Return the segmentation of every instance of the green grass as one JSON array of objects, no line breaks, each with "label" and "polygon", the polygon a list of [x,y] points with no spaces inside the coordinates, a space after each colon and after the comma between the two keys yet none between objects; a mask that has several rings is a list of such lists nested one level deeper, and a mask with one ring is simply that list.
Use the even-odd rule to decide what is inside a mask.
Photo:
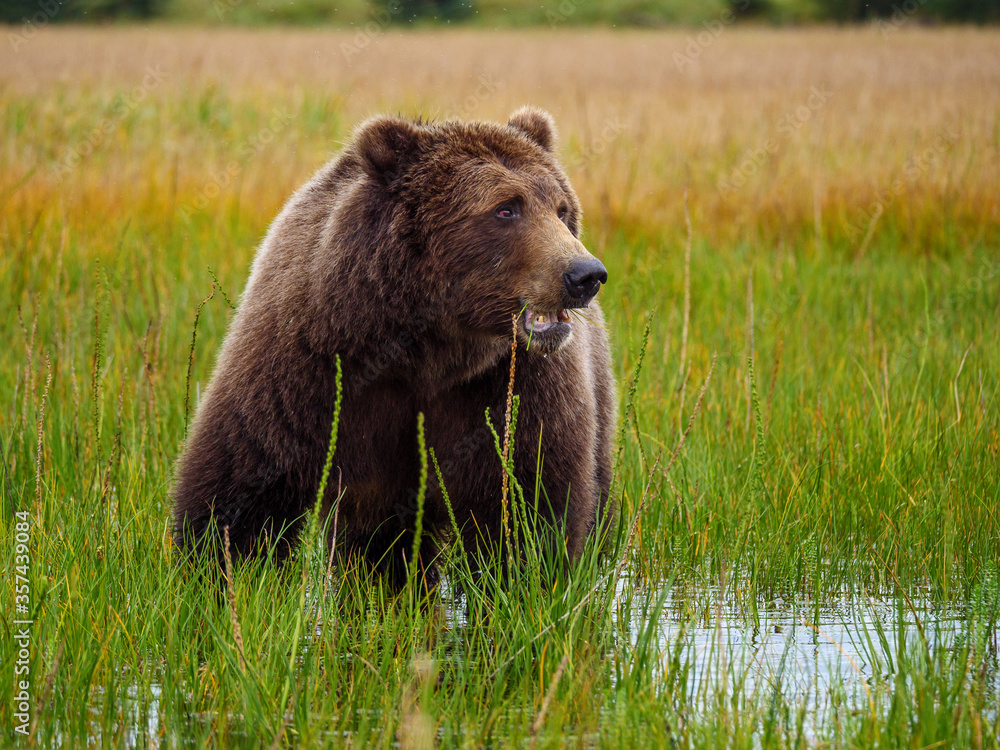
[{"label": "green grass", "polygon": [[[204,387],[255,246],[277,206],[243,195],[182,217],[171,208],[193,200],[204,183],[189,176],[176,195],[161,171],[118,212],[96,212],[79,200],[42,200],[29,177],[22,187],[5,184],[0,265],[0,504],[10,605],[0,648],[0,725],[14,737],[16,512],[29,518],[31,727],[36,745],[320,745],[388,746],[573,745],[712,747],[997,747],[1000,724],[997,642],[1000,588],[1000,252],[996,226],[970,242],[946,220],[934,245],[919,253],[903,249],[888,220],[860,259],[849,239],[717,245],[695,223],[689,270],[690,316],[685,327],[684,237],[657,229],[590,225],[611,275],[604,297],[623,402],[622,458],[615,488],[623,518],[602,559],[593,548],[568,577],[548,558],[473,586],[459,556],[446,551],[447,590],[429,599],[415,582],[397,597],[356,569],[335,566],[329,579],[325,550],[309,541],[284,569],[262,560],[234,570],[234,609],[215,587],[178,564],[169,535],[169,485],[186,426],[184,404]],[[723,648],[690,649],[687,638],[728,618],[749,633],[763,626],[780,597],[807,628],[838,613],[892,613],[856,644],[872,671],[839,674],[819,701],[797,690],[794,658],[763,680]],[[168,117],[158,104],[135,110],[111,137],[136,145],[139,162],[150,120],[178,134],[199,116],[194,98]],[[293,128],[315,152],[351,125],[318,114]],[[233,112],[233,150],[268,119],[263,106],[251,117]],[[665,475],[714,361],[704,400],[675,463]],[[6,133],[16,126],[27,105],[17,97],[4,100]],[[631,409],[625,411],[647,324],[649,335]],[[469,594],[456,604],[452,594],[464,583]]]}]

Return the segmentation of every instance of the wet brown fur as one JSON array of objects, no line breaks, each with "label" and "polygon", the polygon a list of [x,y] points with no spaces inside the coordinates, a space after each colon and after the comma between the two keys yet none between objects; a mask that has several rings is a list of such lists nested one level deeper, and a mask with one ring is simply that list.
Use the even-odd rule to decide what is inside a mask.
[{"label": "wet brown fur", "polygon": [[[221,529],[228,525],[235,555],[253,555],[282,532],[277,554],[285,554],[317,493],[334,407],[334,357],[341,356],[344,376],[343,406],[335,460],[346,492],[339,507],[338,538],[348,552],[360,553],[400,585],[411,545],[419,467],[416,434],[417,412],[425,413],[427,444],[435,448],[467,548],[500,539],[501,469],[483,414],[487,407],[501,433],[510,361],[511,317],[528,303],[543,311],[567,307],[562,273],[570,260],[591,257],[578,239],[581,206],[553,154],[555,129],[547,113],[525,107],[504,125],[476,122],[417,123],[381,116],[361,124],[347,147],[289,200],[262,244],[179,463],[174,492],[175,537],[183,547],[218,550]],[[522,402],[514,452],[518,481],[532,497],[541,431],[543,515],[567,535],[569,552],[575,557],[607,507],[616,398],[601,310],[596,300],[573,316],[572,338],[556,351],[542,351],[520,330],[515,387]],[[440,492],[432,481],[426,498],[424,528],[445,535],[451,528]],[[513,226],[495,220],[496,205],[517,199],[524,217]],[[323,505],[333,503],[336,482],[332,481]]]}]

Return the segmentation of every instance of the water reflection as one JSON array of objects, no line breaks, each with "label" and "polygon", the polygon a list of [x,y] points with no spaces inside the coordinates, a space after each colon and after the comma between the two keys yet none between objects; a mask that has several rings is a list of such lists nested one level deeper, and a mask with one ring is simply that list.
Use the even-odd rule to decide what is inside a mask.
[{"label": "water reflection", "polygon": [[872,711],[890,697],[900,673],[909,682],[913,663],[927,663],[943,650],[950,652],[979,639],[979,668],[985,671],[987,692],[1000,699],[996,645],[1000,638],[1000,626],[986,632],[971,625],[965,606],[941,605],[929,600],[868,596],[864,592],[818,603],[808,599],[790,602],[779,598],[751,609],[714,589],[668,588],[657,594],[647,589],[631,592],[628,580],[620,583],[618,625],[626,630],[634,648],[650,648],[651,618],[655,618],[655,648],[664,664],[660,674],[694,706],[711,707],[723,696],[756,699],[780,696],[782,701],[821,721],[831,710]]}]

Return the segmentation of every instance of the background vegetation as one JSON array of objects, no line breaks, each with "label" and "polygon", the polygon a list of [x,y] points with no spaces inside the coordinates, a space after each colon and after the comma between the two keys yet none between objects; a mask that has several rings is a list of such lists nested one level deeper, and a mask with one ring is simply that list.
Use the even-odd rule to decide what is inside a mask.
[{"label": "background vegetation", "polygon": [[538,4],[520,0],[397,0],[388,3],[371,0],[295,0],[214,0],[210,3],[193,0],[4,0],[0,5],[0,22],[17,23],[37,16],[58,22],[87,22],[158,17],[186,21],[262,24],[290,24],[355,26],[389,9],[395,24],[469,23],[489,27],[529,26],[568,22],[574,25],[638,26],[660,26],[668,24],[698,24],[715,21],[730,11],[739,19],[784,23],[829,21],[854,22],[911,16],[922,22],[995,22],[1000,20],[1000,6],[993,0],[814,0],[566,0]]},{"label": "background vegetation", "polygon": [[[997,645],[1000,610],[1000,193],[1000,44],[991,29],[925,30],[912,23],[851,30],[732,29],[700,39],[689,31],[401,32],[374,21],[361,32],[54,27],[21,36],[0,73],[0,438],[0,523],[5,571],[16,570],[16,512],[30,518],[31,736],[24,744],[280,746],[583,745],[710,747],[997,747],[1000,719]],[[567,580],[533,559],[508,584],[487,580],[454,601],[467,572],[446,558],[447,586],[425,602],[417,585],[397,597],[309,544],[289,567],[240,566],[224,596],[176,563],[169,532],[169,487],[190,405],[197,403],[259,239],[284,201],[373,112],[503,119],[524,102],[546,106],[561,126],[560,152],[585,207],[586,242],[611,272],[603,292],[623,404],[622,456],[615,488],[623,518],[602,562],[592,554]],[[14,724],[15,624],[5,614],[0,650],[0,722],[6,739]],[[811,674],[811,659],[847,653],[842,672]]]}]

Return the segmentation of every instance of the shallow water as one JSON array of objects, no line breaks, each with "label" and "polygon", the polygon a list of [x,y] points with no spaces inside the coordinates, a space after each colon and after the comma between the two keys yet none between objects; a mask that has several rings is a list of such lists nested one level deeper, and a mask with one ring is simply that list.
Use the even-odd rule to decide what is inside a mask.
[{"label": "shallow water", "polygon": [[[750,608],[713,588],[669,585],[633,589],[628,580],[619,581],[615,622],[619,634],[634,650],[646,646],[661,662],[658,672],[664,690],[669,690],[694,715],[721,704],[759,706],[775,698],[806,715],[805,733],[812,738],[828,727],[831,714],[873,711],[891,696],[901,654],[935,653],[956,648],[969,634],[964,607],[938,604],[927,598],[914,600],[858,595],[814,602],[808,599],[791,602],[778,599]],[[160,719],[160,686],[153,683],[151,695],[139,696],[132,687],[123,713],[127,726],[123,739],[126,747],[159,746],[164,737]],[[1000,626],[985,635],[993,654],[987,657],[987,690],[1000,704],[1000,681],[996,645],[1000,640]],[[458,632],[467,627],[465,606],[446,594],[444,618]]]},{"label": "shallow water", "polygon": [[[927,599],[911,600],[861,595],[830,600],[787,602],[777,598],[752,612],[710,589],[663,591],[659,600],[648,591],[632,594],[631,608],[625,610],[627,621],[617,621],[626,628],[634,648],[648,634],[652,615],[658,609],[654,627],[658,650],[664,663],[662,677],[682,693],[690,706],[708,708],[718,704],[714,697],[739,695],[753,704],[777,695],[821,725],[832,711],[869,711],[891,696],[901,653],[912,662],[916,655],[951,650],[969,637],[966,615],[958,606],[938,604]],[[996,647],[1000,634],[1000,626],[984,636],[992,645],[992,656],[988,658],[987,690],[1000,700]],[[626,587],[622,582],[619,602]]]}]

